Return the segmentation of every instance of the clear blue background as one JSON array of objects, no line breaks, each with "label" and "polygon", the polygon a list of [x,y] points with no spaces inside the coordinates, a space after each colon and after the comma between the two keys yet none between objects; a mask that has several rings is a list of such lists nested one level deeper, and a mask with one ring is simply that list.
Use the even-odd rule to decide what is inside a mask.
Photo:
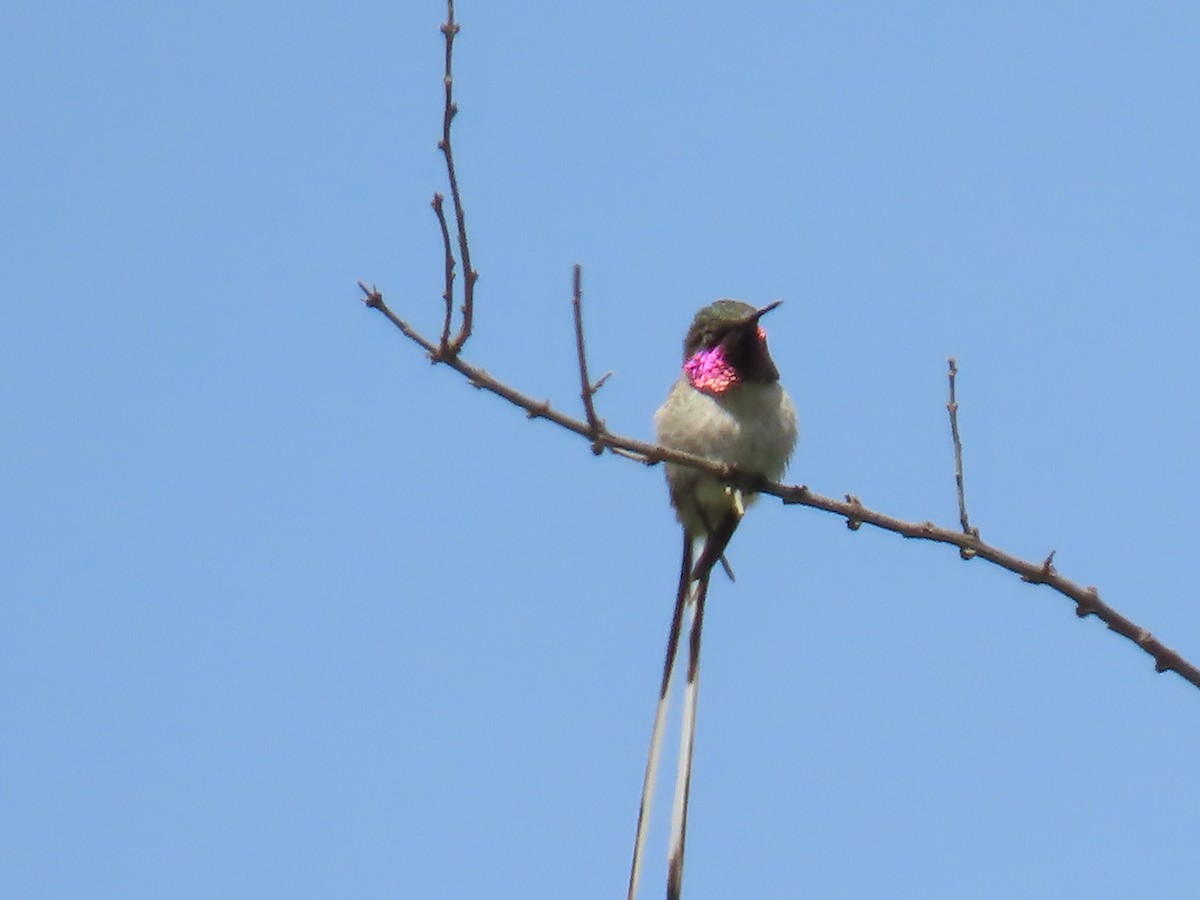
[{"label": "clear blue background", "polygon": [[[440,3],[10,3],[0,29],[0,297],[0,896],[7,898],[620,898],[679,549],[659,471],[607,456],[436,369],[360,298],[355,279],[378,283],[396,309],[430,334],[440,325],[441,249],[428,199],[440,188]],[[958,356],[970,510],[987,540],[1034,560],[1056,547],[1060,569],[1199,662],[1196,541],[1200,310],[1200,6],[1189,3],[461,3],[457,145],[480,284],[477,330],[467,357],[532,394],[578,410],[569,305],[571,264],[584,263],[592,367],[616,372],[599,399],[613,430],[642,437],[677,371],[680,338],[695,308],[720,295],[787,302],[768,322],[775,357],[802,414],[803,436],[789,479],[910,519],[956,523],[944,360]],[[952,552],[763,501],[730,551],[740,580],[716,584],[709,613],[686,897],[956,898],[1189,896],[1196,891],[1200,693],[1052,593]],[[661,897],[667,803],[659,802],[644,893]]]}]

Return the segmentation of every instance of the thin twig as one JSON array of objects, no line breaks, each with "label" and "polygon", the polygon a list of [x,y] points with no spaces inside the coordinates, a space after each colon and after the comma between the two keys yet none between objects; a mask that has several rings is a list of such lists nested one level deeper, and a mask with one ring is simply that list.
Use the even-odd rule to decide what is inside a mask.
[{"label": "thin twig", "polygon": [[[453,356],[438,360],[461,374],[474,387],[493,393],[525,411],[529,419],[544,418],[591,441],[598,440],[603,448],[626,451],[623,455],[649,465],[665,461],[696,464],[727,480],[738,477],[732,467],[714,463],[700,457],[634,439],[615,437],[605,430],[594,437],[592,426],[584,420],[575,419],[556,409],[547,401],[528,396],[496,379],[484,370],[469,363],[460,357]],[[359,280],[358,285],[365,295],[364,301],[368,307],[377,309],[409,339],[416,343],[433,359],[438,357],[438,346],[393,312],[388,306],[379,290]]]},{"label": "thin twig", "polygon": [[[971,526],[967,510],[965,498],[963,466],[963,451],[957,418],[958,406],[956,399],[956,377],[958,372],[956,359],[952,357],[948,359],[949,400],[947,406],[951,428],[955,459],[955,479],[961,526],[964,534],[979,537],[978,529]],[[964,558],[969,558],[970,550],[963,550]]]},{"label": "thin twig", "polygon": [[444,272],[445,284],[443,294],[445,312],[439,348],[438,358],[444,358],[450,354],[449,337],[452,324],[453,306],[453,287],[455,275],[455,259],[444,209],[444,196],[440,193],[435,193],[432,203],[440,228],[444,251]]},{"label": "thin twig", "polygon": [[592,450],[595,455],[600,455],[604,448],[599,439],[605,430],[604,422],[598,418],[594,406],[594,396],[608,376],[608,374],[593,386],[588,373],[582,317],[582,267],[577,263],[573,270],[573,303],[574,327],[581,386],[581,396],[587,422],[593,439]]},{"label": "thin twig", "polygon": [[459,330],[447,349],[448,355],[458,355],[471,333],[473,317],[474,287],[479,275],[471,266],[465,215],[460,193],[451,140],[451,124],[457,113],[457,106],[453,99],[453,75],[452,70],[453,42],[461,27],[455,21],[453,0],[447,0],[447,19],[440,29],[445,37],[444,102],[442,136],[437,145],[444,155],[451,198],[454,209],[460,257],[464,273],[462,320]]}]

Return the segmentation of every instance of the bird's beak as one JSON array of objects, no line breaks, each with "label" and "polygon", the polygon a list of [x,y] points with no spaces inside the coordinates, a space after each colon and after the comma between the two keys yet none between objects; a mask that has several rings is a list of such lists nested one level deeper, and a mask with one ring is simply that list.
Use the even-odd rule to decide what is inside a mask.
[{"label": "bird's beak", "polygon": [[757,323],[762,316],[780,306],[784,302],[781,300],[777,300],[758,309],[748,317],[745,324]]}]

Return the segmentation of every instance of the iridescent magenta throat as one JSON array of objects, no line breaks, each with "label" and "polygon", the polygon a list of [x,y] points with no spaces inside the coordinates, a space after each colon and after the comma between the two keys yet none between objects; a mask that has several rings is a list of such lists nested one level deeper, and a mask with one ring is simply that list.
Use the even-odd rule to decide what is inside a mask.
[{"label": "iridescent magenta throat", "polygon": [[718,396],[741,381],[737,371],[726,359],[724,349],[720,344],[710,349],[700,350],[686,360],[683,367],[691,386],[702,392]]}]

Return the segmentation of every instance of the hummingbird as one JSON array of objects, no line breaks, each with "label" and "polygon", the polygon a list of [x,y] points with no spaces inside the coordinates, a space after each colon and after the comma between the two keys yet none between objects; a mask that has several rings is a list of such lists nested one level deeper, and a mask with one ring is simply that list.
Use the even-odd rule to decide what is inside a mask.
[{"label": "hummingbird", "polygon": [[[735,467],[738,472],[777,481],[782,477],[797,441],[798,425],[793,403],[779,382],[779,373],[769,351],[760,319],[781,304],[780,300],[759,308],[738,300],[720,299],[698,310],[685,336],[682,371],[654,420],[659,444]],[[680,900],[697,705],[701,634],[711,569],[720,561],[732,581],[733,573],[725,559],[725,550],[746,509],[756,498],[706,472],[668,462],[665,467],[671,503],[683,530],[682,561],[641,796],[627,898],[635,900],[648,825],[673,672],[685,616],[690,614],[689,647],[679,750],[669,842],[667,900]]]}]

